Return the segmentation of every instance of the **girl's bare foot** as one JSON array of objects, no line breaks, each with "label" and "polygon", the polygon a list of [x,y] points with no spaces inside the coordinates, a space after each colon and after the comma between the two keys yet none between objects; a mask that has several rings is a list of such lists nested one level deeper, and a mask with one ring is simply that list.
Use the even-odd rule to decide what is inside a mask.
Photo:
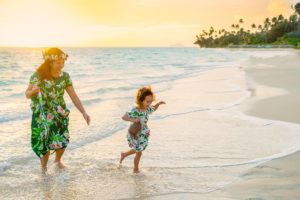
[{"label": "girl's bare foot", "polygon": [[123,161],[125,157],[125,153],[123,152],[121,152],[120,159],[120,164],[122,164],[122,160]]},{"label": "girl's bare foot", "polygon": [[133,173],[137,174],[140,173],[139,169],[135,169],[134,168]]}]

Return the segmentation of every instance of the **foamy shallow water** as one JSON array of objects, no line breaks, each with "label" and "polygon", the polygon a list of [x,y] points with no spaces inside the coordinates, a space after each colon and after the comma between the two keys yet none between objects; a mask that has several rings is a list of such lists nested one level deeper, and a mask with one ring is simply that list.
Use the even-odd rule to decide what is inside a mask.
[{"label": "foamy shallow water", "polygon": [[[0,179],[1,197],[7,198],[42,199],[61,198],[72,199],[122,199],[143,198],[156,199],[186,195],[195,195],[210,192],[225,187],[253,167],[276,157],[284,156],[300,148],[299,125],[282,122],[256,118],[244,115],[238,110],[238,106],[242,101],[250,96],[246,83],[244,73],[241,68],[248,59],[270,57],[271,52],[253,51],[206,50],[194,48],[129,48],[127,49],[66,49],[71,56],[64,69],[71,75],[76,89],[92,118],[92,125],[88,127],[68,99],[68,104],[71,109],[70,124],[71,141],[64,158],[65,164],[69,167],[65,172],[59,172],[51,165],[48,178],[41,178],[39,171],[39,160],[30,149],[30,118],[29,101],[25,99],[23,94],[30,75],[34,69],[31,65],[36,65],[40,62],[37,49],[1,49],[1,59],[2,67],[0,91],[1,95],[0,136]],[[123,113],[133,105],[135,92],[139,86],[152,84],[158,100],[164,100],[168,103],[151,116],[149,123],[151,130],[150,143],[142,158],[140,175],[132,175],[132,157],[125,160],[122,168],[118,168],[118,161],[120,152],[128,149],[125,137],[127,124],[120,119]],[[278,52],[274,56],[286,56],[287,52]]]}]

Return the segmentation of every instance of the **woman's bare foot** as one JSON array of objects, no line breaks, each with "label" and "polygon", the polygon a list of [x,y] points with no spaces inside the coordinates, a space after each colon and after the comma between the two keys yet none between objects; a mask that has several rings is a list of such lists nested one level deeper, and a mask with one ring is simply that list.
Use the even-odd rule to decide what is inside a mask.
[{"label": "woman's bare foot", "polygon": [[60,169],[64,169],[67,167],[60,161],[55,161],[54,164]]},{"label": "woman's bare foot", "polygon": [[125,153],[123,152],[121,152],[120,159],[120,164],[122,164],[122,162],[125,158]]},{"label": "woman's bare foot", "polygon": [[135,169],[134,168],[133,173],[137,174],[140,173],[139,169]]},{"label": "woman's bare foot", "polygon": [[48,175],[47,168],[48,167],[43,167],[42,166],[41,171],[42,176],[47,176]]}]

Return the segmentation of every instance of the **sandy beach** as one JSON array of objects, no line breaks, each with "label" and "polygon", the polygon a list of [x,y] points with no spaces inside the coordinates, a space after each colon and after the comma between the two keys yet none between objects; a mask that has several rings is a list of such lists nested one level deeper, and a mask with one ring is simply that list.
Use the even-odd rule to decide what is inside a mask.
[{"label": "sandy beach", "polygon": [[[292,122],[295,123],[300,123],[300,107],[298,106],[300,99],[300,87],[299,89],[300,81],[299,77],[300,71],[299,65],[300,57],[300,53],[296,50],[290,50],[291,54],[286,56],[261,60],[257,59],[251,62],[244,68],[248,79],[248,83],[255,87],[253,92],[254,97],[245,102],[242,108],[247,114],[260,117]],[[278,94],[269,95],[264,98],[264,95],[272,89],[274,92],[277,88]],[[267,86],[269,91],[261,90],[261,86]]]},{"label": "sandy beach", "polygon": [[[296,123],[300,123],[300,110],[299,103],[300,97],[299,80],[300,72],[299,64],[300,62],[300,55],[299,51],[291,50],[292,54],[287,56],[260,60],[258,58],[245,67],[246,77],[250,83],[250,89],[253,96],[241,104],[241,109],[248,114],[259,117],[285,121]],[[252,169],[238,178],[241,178],[229,186],[207,195],[202,199],[255,199],[259,200],[266,199],[284,199],[295,200],[300,198],[300,152],[298,151],[288,156],[271,160]],[[270,92],[269,90],[278,92]]]}]

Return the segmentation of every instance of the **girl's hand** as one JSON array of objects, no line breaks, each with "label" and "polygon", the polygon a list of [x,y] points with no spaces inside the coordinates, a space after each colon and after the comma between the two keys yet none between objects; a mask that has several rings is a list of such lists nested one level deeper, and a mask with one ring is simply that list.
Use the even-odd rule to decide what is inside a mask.
[{"label": "girl's hand", "polygon": [[155,110],[157,110],[160,105],[163,104],[167,104],[163,101],[161,101],[157,103],[154,105]]},{"label": "girl's hand", "polygon": [[166,104],[166,102],[164,101],[160,101],[159,104],[161,105],[162,104]]},{"label": "girl's hand", "polygon": [[139,123],[140,121],[140,119],[139,118],[135,118],[131,120],[133,123]]},{"label": "girl's hand", "polygon": [[90,123],[90,117],[85,111],[83,114],[84,119],[85,119],[87,124],[89,125]]}]

